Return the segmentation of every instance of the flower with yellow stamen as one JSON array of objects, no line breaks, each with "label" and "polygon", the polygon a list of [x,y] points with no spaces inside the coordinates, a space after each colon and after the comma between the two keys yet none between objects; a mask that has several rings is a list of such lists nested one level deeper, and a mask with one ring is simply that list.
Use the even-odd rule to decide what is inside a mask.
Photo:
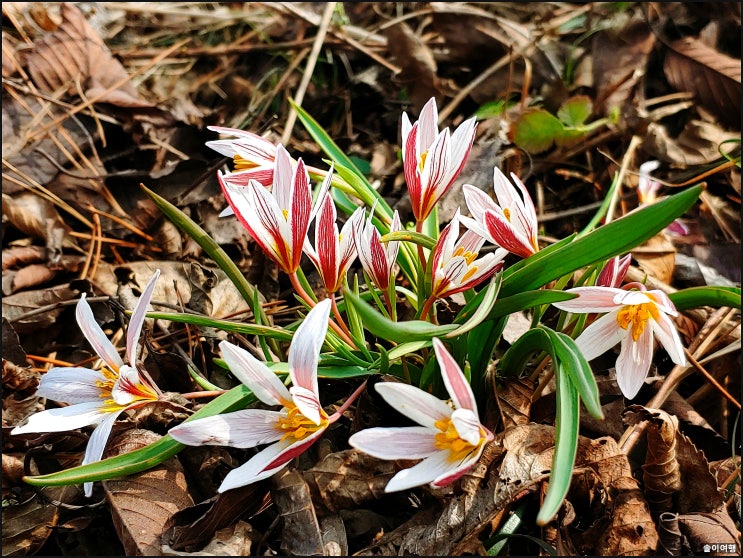
[{"label": "flower with yellow stamen", "polygon": [[461,369],[438,338],[433,338],[433,345],[444,383],[451,398],[450,404],[412,385],[394,382],[382,382],[375,384],[376,390],[390,406],[416,422],[420,426],[370,428],[356,433],[348,440],[351,446],[379,459],[394,460],[423,459],[418,464],[398,472],[386,485],[385,492],[399,491],[428,483],[436,489],[450,484],[470,470],[480,458],[486,444],[495,437],[479,420],[474,395]]},{"label": "flower with yellow stamen", "polygon": [[629,399],[635,398],[650,369],[656,337],[665,349],[673,362],[685,366],[686,360],[682,343],[672,318],[679,314],[666,294],[659,290],[648,290],[640,283],[628,283],[622,289],[608,286],[578,287],[565,291],[579,296],[577,298],[552,304],[559,309],[574,313],[604,313],[578,336],[575,342],[587,360],[594,359],[621,342],[621,347],[616,363],[616,378],[622,393]]},{"label": "flower with yellow stamen", "polygon": [[[157,270],[144,289],[133,311],[127,332],[126,363],[98,325],[84,293],[76,307],[76,316],[79,327],[105,365],[99,370],[77,367],[55,367],[43,375],[37,390],[37,396],[70,404],[65,407],[53,408],[32,415],[24,425],[18,426],[11,431],[12,435],[41,432],[58,432],[77,429],[90,425],[96,425],[87,446],[82,464],[94,463],[100,460],[114,424],[122,411],[135,408],[159,399],[159,390],[141,375],[137,367],[138,342],[148,306],[159,274]],[[91,496],[93,482],[85,482],[84,487],[85,496]]]}]

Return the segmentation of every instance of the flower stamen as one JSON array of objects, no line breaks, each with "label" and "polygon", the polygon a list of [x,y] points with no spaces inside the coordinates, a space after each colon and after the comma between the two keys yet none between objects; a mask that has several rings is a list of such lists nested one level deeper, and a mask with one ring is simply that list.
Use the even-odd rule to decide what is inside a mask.
[{"label": "flower stamen", "polygon": [[320,424],[314,424],[311,420],[304,416],[296,406],[292,405],[282,409],[281,415],[278,419],[278,427],[285,432],[280,440],[282,441],[290,437],[296,440],[300,440],[319,430],[325,429],[328,425],[328,416],[322,411]]},{"label": "flower stamen", "polygon": [[[478,447],[461,438],[450,418],[435,421],[435,427],[442,432],[436,434],[434,444],[436,448],[443,450],[448,450],[450,454],[448,459],[453,462],[461,461],[463,459]],[[480,443],[485,440],[481,434]]]},{"label": "flower stamen", "polygon": [[620,327],[626,330],[632,323],[632,336],[634,341],[638,340],[646,327],[647,321],[651,318],[658,321],[659,317],[658,309],[654,303],[645,303],[641,304],[624,306],[617,314],[617,321]]}]

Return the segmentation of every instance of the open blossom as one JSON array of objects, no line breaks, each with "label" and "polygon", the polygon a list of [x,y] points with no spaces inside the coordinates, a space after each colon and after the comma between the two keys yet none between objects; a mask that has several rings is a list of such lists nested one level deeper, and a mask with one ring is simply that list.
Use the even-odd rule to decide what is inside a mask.
[{"label": "open blossom", "polygon": [[[312,197],[309,176],[302,160],[299,159],[295,168],[284,146],[278,145],[276,155],[271,193],[256,180],[250,180],[245,187],[234,186],[220,171],[218,178],[226,199],[237,217],[253,238],[270,258],[276,262],[282,270],[288,274],[295,273],[299,266],[305,241],[312,216]],[[328,173],[321,189],[320,200],[330,185],[331,173]]]},{"label": "open blossom", "polygon": [[413,467],[398,472],[387,484],[385,492],[399,491],[428,483],[435,488],[443,487],[455,481],[473,467],[480,457],[486,443],[493,441],[493,433],[480,423],[473,393],[462,371],[439,339],[433,338],[433,344],[445,386],[452,400],[448,403],[412,385],[392,382],[382,382],[375,384],[375,388],[388,404],[420,425],[407,427],[380,427],[363,430],[353,435],[348,441],[351,446],[374,457],[387,460],[423,459]]},{"label": "open blossom", "polygon": [[681,365],[686,363],[683,346],[672,318],[679,315],[670,299],[661,290],[647,290],[639,283],[626,284],[624,289],[609,287],[578,287],[565,291],[579,296],[574,299],[553,304],[556,308],[574,313],[605,313],[585,329],[575,341],[587,361],[595,358],[621,342],[621,348],[616,364],[617,381],[622,392],[629,399],[634,398],[642,386],[651,366],[655,337],[659,340],[674,363]]},{"label": "open blossom", "polygon": [[232,158],[234,163],[234,171],[225,176],[225,180],[236,186],[247,186],[250,180],[255,180],[265,186],[271,186],[273,179],[274,165],[277,153],[277,146],[266,139],[256,134],[247,131],[231,128],[215,126],[209,126],[208,129],[222,134],[235,136],[235,138],[215,140],[206,142],[207,146],[225,156]]},{"label": "open blossom", "polygon": [[[385,243],[380,242],[381,234],[372,222],[373,208],[368,218],[364,218],[364,208],[358,208],[349,219],[353,224],[352,228],[359,259],[364,269],[369,275],[376,286],[384,292],[388,289],[399,250],[399,241],[392,241]],[[394,211],[389,233],[400,231],[402,227],[398,212]]]},{"label": "open blossom", "polygon": [[[100,371],[81,367],[54,367],[42,376],[36,395],[56,401],[68,403],[68,406],[50,409],[36,413],[29,418],[27,423],[12,430],[12,435],[42,432],[59,432],[78,429],[90,425],[96,425],[88,443],[82,465],[100,461],[114,424],[121,412],[159,399],[158,389],[149,383],[137,370],[137,356],[138,342],[148,306],[159,274],[157,270],[143,291],[132,314],[127,332],[125,362],[97,323],[84,293],[76,306],[77,322],[85,337],[106,365]],[[92,481],[83,484],[85,495],[89,497],[92,493]]]},{"label": "open blossom", "polygon": [[472,218],[462,217],[462,223],[495,244],[523,258],[527,258],[539,250],[537,239],[538,224],[535,208],[526,188],[520,179],[512,172],[513,185],[499,168],[494,167],[494,191],[499,203],[497,204],[484,192],[472,185],[466,183],[463,187],[464,197]]},{"label": "open blossom", "polygon": [[438,113],[435,98],[431,98],[422,109],[418,120],[413,125],[405,112],[402,116],[402,154],[405,178],[409,190],[413,213],[418,223],[426,219],[438,201],[446,192],[462,171],[473,144],[476,126],[476,118],[471,118],[463,122],[451,135],[448,127],[439,132],[438,123]]},{"label": "open blossom", "polygon": [[337,217],[337,211],[331,193],[326,193],[324,199],[320,201],[315,224],[315,247],[311,245],[308,237],[305,241],[304,250],[319,272],[326,290],[330,293],[336,293],[341,287],[347,271],[357,254],[356,245],[354,241],[352,229],[354,225],[353,219],[349,218],[339,232],[336,221]]},{"label": "open blossom", "polygon": [[228,474],[219,488],[220,492],[247,485],[272,476],[313,444],[329,426],[340,417],[359,391],[350,397],[344,406],[329,417],[323,409],[319,398],[317,372],[319,356],[328,326],[330,299],[324,299],[313,308],[296,331],[289,350],[289,375],[293,385],[289,390],[270,368],[243,349],[223,340],[220,344],[222,355],[230,370],[243,384],[250,388],[258,399],[269,406],[282,406],[278,411],[247,409],[186,422],[171,429],[169,433],[175,440],[188,445],[223,445],[240,448],[251,448],[259,445],[270,444],[245,463]]},{"label": "open blossom", "polygon": [[471,288],[489,278],[502,267],[502,261],[507,253],[506,249],[498,248],[494,253],[490,253],[478,258],[479,252],[485,241],[483,237],[471,230],[466,230],[463,235],[459,238],[459,209],[451,222],[444,228],[433,250],[432,263],[433,275],[431,296],[437,298],[444,298]]}]

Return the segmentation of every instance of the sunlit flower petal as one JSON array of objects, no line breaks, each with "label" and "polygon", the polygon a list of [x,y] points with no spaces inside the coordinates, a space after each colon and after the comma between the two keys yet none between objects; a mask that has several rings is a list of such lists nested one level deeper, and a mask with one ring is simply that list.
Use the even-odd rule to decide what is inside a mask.
[{"label": "sunlit flower petal", "polygon": [[516,175],[511,173],[512,182],[495,166],[493,179],[495,194],[498,200],[498,205],[478,188],[467,184],[463,185],[465,200],[472,216],[471,220],[463,219],[463,223],[474,231],[484,236],[493,243],[525,259],[538,251],[537,234],[538,226],[535,208],[526,187]]},{"label": "sunlit flower petal", "polygon": [[106,336],[101,328],[96,321],[92,311],[86,299],[86,293],[83,293],[76,307],[76,317],[79,326],[84,335],[100,358],[115,372],[123,365],[123,360],[116,349]]},{"label": "sunlit flower petal", "polygon": [[357,432],[349,438],[349,445],[379,459],[391,460],[404,459],[422,459],[439,451],[435,444],[435,440],[429,427],[420,427],[381,427],[365,429]]},{"label": "sunlit flower petal", "polygon": [[425,427],[434,428],[437,421],[444,420],[450,416],[452,409],[444,402],[432,395],[412,385],[393,382],[380,382],[374,385],[376,390],[389,405],[412,420]]},{"label": "sunlit flower petal", "polygon": [[[24,425],[14,428],[11,434],[21,434],[35,432],[57,432],[77,429],[91,425],[97,425],[91,436],[86,449],[83,465],[100,460],[114,424],[121,412],[159,399],[160,391],[149,383],[136,367],[136,351],[147,308],[160,272],[156,270],[135,306],[127,335],[127,363],[123,360],[97,323],[84,293],[78,303],[76,309],[76,318],[83,333],[106,365],[102,370],[92,370],[79,367],[54,367],[42,377],[37,392],[37,396],[71,404],[65,407],[49,409],[32,415]],[[92,493],[92,481],[84,484],[85,495],[89,497]]]},{"label": "sunlit flower petal", "polygon": [[169,433],[175,440],[188,445],[219,445],[240,448],[248,448],[275,442],[280,439],[284,433],[278,426],[279,412],[257,409],[245,409],[183,423],[170,429]]},{"label": "sunlit flower petal", "polygon": [[621,289],[607,286],[569,288],[566,292],[577,294],[578,298],[553,304],[560,309],[574,313],[606,313],[588,326],[576,339],[576,344],[587,360],[591,360],[621,342],[620,352],[616,362],[617,381],[624,396],[631,399],[635,397],[642,386],[651,366],[654,347],[654,340],[656,336],[676,364],[682,365],[686,363],[684,349],[675,326],[671,318],[677,315],[677,311],[666,294],[658,290],[648,290],[640,283],[629,283]]},{"label": "sunlit flower petal", "polygon": [[252,390],[257,398],[268,405],[284,405],[291,400],[290,392],[272,370],[245,350],[227,341],[222,341],[219,346],[223,357],[230,371],[239,381]]},{"label": "sunlit flower petal", "polygon": [[439,132],[438,125],[438,113],[435,98],[431,98],[421,110],[418,121],[413,125],[405,112],[402,116],[402,151],[404,172],[410,195],[412,209],[417,222],[422,222],[427,218],[435,205],[451,186],[463,169],[474,142],[476,123],[476,118],[471,118],[463,122],[451,135],[448,127]]},{"label": "sunlit flower petal", "polygon": [[[399,241],[390,241],[383,245],[380,241],[381,235],[372,222],[373,207],[368,218],[364,218],[364,211],[360,208],[352,215],[354,241],[358,252],[358,256],[363,268],[369,275],[373,283],[382,291],[386,291],[390,283],[399,250]],[[390,233],[402,230],[399,214],[395,210],[390,228]]]},{"label": "sunlit flower petal", "polygon": [[317,368],[319,355],[326,336],[331,305],[330,299],[324,299],[315,306],[308,314],[295,333],[289,352],[289,371],[293,386],[302,387],[318,395]]},{"label": "sunlit flower petal", "polygon": [[376,383],[375,387],[389,405],[421,425],[411,427],[375,428],[358,432],[351,437],[349,445],[380,459],[423,459],[420,463],[395,475],[386,486],[385,492],[403,490],[427,483],[435,487],[445,486],[465,474],[478,460],[486,443],[493,441],[494,435],[480,423],[473,394],[460,368],[439,340],[434,338],[435,353],[448,391],[452,396],[451,405],[412,385],[393,382]]}]

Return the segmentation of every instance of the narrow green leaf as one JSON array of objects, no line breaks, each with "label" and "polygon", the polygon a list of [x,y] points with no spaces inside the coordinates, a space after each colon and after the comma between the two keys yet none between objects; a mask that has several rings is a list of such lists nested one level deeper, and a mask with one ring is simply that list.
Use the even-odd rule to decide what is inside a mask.
[{"label": "narrow green leaf", "polygon": [[178,323],[184,323],[204,327],[214,328],[233,333],[238,333],[263,336],[269,337],[283,341],[290,341],[293,336],[292,332],[276,326],[265,326],[254,324],[234,322],[222,319],[212,318],[205,316],[187,313],[148,312],[147,317],[155,319],[167,320]]},{"label": "narrow green leaf", "polygon": [[586,408],[593,417],[600,420],[604,418],[599,397],[598,387],[591,368],[572,338],[564,333],[548,330],[554,350],[555,356],[559,362],[561,369],[565,371],[570,378]]},{"label": "narrow green leaf", "polygon": [[579,398],[578,391],[572,383],[569,376],[558,369],[555,374],[556,388],[556,405],[555,446],[547,493],[537,516],[536,523],[540,526],[546,525],[557,513],[570,487],[578,444],[579,426]]},{"label": "narrow green leaf", "polygon": [[668,295],[671,300],[674,304],[677,310],[682,311],[703,306],[720,307],[741,308],[741,289],[737,287],[706,286],[683,289]]},{"label": "narrow green leaf", "polygon": [[[483,321],[488,321],[518,312],[539,306],[572,299],[578,296],[564,291],[543,289],[545,290],[532,290],[520,293],[504,298],[500,298],[496,301],[486,317]],[[484,297],[479,296],[471,303],[466,305],[456,318],[454,323],[459,323],[465,320],[469,320],[483,305],[484,301]]]},{"label": "narrow green leaf", "polygon": [[388,233],[380,237],[380,242],[384,243],[392,241],[398,241],[411,242],[429,249],[433,249],[436,244],[436,240],[425,234],[419,233],[412,231],[405,230]]},{"label": "narrow green leaf", "polygon": [[436,325],[420,320],[413,320],[402,322],[395,322],[385,317],[376,311],[368,304],[348,290],[344,290],[344,297],[347,302],[353,305],[361,317],[364,325],[368,331],[381,338],[398,343],[421,340],[429,340],[435,337],[443,337],[458,327],[454,324],[442,325]]},{"label": "narrow green leaf", "polygon": [[[140,472],[156,466],[179,452],[185,446],[166,435],[159,440],[143,448],[124,454],[102,460],[98,462],[72,468],[51,474],[35,476],[26,476],[22,479],[29,484],[39,486],[58,486],[110,479]],[[196,412],[184,422],[190,421],[244,408],[257,400],[253,394],[247,387],[240,385],[221,395]]]},{"label": "narrow green leaf", "polygon": [[468,320],[455,330],[446,335],[450,338],[461,335],[473,329],[485,320],[492,311],[495,304],[502,280],[502,273],[497,273],[490,281],[483,297],[481,303]]},{"label": "narrow green leaf", "polygon": [[[178,208],[140,183],[141,189],[150,197],[167,218],[181,230],[193,239],[217,264],[226,274],[246,301],[252,307],[255,314],[260,317],[261,323],[272,324],[261,305],[253,305],[257,289],[249,283],[236,265],[216,241],[208,235],[208,233]],[[277,345],[272,340],[272,348],[276,354],[282,354]]]},{"label": "narrow green leaf", "polygon": [[682,215],[696,202],[703,188],[696,186],[635,211],[606,225],[602,226],[541,258],[537,257],[539,253],[527,259],[524,265],[514,271],[510,268],[505,271],[500,294],[501,298],[511,296],[517,293],[538,288],[569,273],[598,261],[606,260],[617,255],[625,254],[665,228],[671,222]]}]

